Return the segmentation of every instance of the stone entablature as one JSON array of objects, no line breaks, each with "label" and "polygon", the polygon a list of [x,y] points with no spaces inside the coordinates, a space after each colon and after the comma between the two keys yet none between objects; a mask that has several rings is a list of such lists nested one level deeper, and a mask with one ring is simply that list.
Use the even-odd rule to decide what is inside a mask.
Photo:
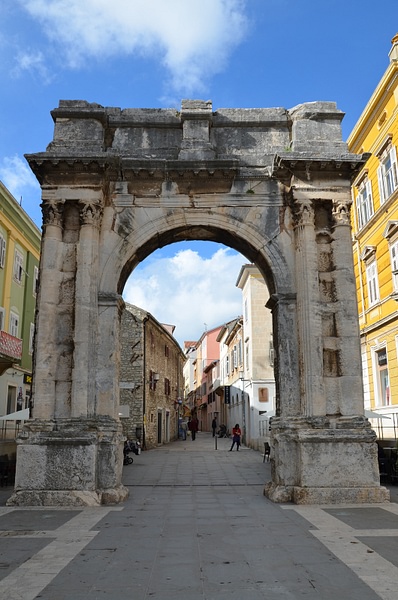
[{"label": "stone entablature", "polygon": [[[273,319],[277,415],[272,424],[273,480],[265,492],[274,501],[319,502],[386,500],[388,493],[379,484],[375,435],[363,414],[362,380],[349,218],[351,181],[367,156],[350,154],[341,138],[342,113],[333,102],[312,102],[289,109],[213,109],[210,102],[183,100],[181,111],[105,108],[82,101],[61,102],[53,114],[56,133],[46,152],[26,156],[42,187],[44,222],[34,385],[36,430],[43,429],[38,438],[30,425],[20,439],[16,489],[12,502],[21,503],[50,501],[74,489],[74,473],[63,479],[63,490],[52,490],[58,455],[66,450],[70,441],[61,437],[53,443],[53,432],[81,420],[93,430],[90,449],[98,462],[98,469],[86,473],[78,486],[96,491],[97,502],[123,497],[120,475],[121,451],[119,411],[120,319],[124,284],[135,266],[156,249],[181,240],[213,240],[233,247],[258,267],[268,284]],[[35,487],[30,477],[39,438],[47,475]],[[102,426],[105,417],[114,430],[103,445]],[[73,435],[80,440],[76,426]]]}]

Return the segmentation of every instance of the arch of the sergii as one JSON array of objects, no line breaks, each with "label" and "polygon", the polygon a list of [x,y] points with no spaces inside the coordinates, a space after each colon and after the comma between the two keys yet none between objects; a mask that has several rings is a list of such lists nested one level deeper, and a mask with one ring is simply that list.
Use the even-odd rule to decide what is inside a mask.
[{"label": "arch of the sergii", "polygon": [[388,500],[388,493],[379,483],[375,435],[364,415],[356,296],[351,247],[350,210],[350,183],[367,156],[349,154],[341,138],[342,114],[332,102],[305,103],[292,109],[225,109],[213,111],[211,102],[183,100],[181,110],[107,108],[82,101],[62,101],[52,113],[55,124],[54,138],[45,152],[26,156],[42,187],[43,233],[35,344],[33,390],[34,412],[18,439],[16,486],[10,504],[91,505],[120,502],[128,494],[122,483],[122,437],[119,416],[119,331],[123,286],[135,266],[157,248],[185,239],[219,241],[241,252],[260,269],[269,286],[276,352],[277,417],[272,421],[272,481],[265,484],[264,492],[272,501],[304,503],[377,502]]}]

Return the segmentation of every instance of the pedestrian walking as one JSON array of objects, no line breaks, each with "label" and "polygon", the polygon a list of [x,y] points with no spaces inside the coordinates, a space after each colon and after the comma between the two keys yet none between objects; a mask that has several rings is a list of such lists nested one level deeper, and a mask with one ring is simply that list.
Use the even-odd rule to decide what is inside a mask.
[{"label": "pedestrian walking", "polygon": [[239,424],[236,424],[232,432],[232,443],[231,447],[229,451],[233,451],[234,446],[236,442],[237,447],[237,451],[239,451],[240,444],[241,442],[241,430]]},{"label": "pedestrian walking", "polygon": [[215,417],[214,417],[212,421],[212,426],[211,424],[212,430],[212,436],[215,437],[217,426],[217,421]]},{"label": "pedestrian walking", "polygon": [[198,430],[198,424],[199,424],[198,420],[196,416],[194,416],[189,420],[188,425],[188,427],[191,433],[192,440],[193,442],[196,438],[196,433]]},{"label": "pedestrian walking", "polygon": [[183,419],[181,423],[182,439],[185,441],[187,437],[187,422],[184,420]]}]

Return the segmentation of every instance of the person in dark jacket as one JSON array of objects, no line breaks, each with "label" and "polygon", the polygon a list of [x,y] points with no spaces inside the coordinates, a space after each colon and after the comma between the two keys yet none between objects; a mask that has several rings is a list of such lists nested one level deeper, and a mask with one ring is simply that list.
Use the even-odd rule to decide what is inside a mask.
[{"label": "person in dark jacket", "polygon": [[217,422],[216,418],[213,418],[211,428],[212,426],[212,433],[213,437],[215,437],[217,426]]},{"label": "person in dark jacket", "polygon": [[198,430],[198,420],[196,416],[193,416],[188,423],[188,427],[191,433],[192,441],[194,441],[196,437],[196,433]]}]

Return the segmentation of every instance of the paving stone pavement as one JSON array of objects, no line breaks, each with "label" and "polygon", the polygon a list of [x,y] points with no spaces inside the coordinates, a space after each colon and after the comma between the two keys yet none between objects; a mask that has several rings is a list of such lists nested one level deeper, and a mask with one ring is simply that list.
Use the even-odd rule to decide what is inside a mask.
[{"label": "paving stone pavement", "polygon": [[243,447],[239,452],[228,452],[230,441],[226,439],[213,439],[210,434],[199,432],[196,440],[178,441],[134,457],[134,463],[124,467],[124,482],[130,491],[130,498],[121,506],[78,509],[62,508],[14,508],[4,506],[11,488],[0,488],[0,600],[11,600],[172,600],[282,600],[396,600],[398,596],[398,498],[396,488],[391,488],[393,502],[384,505],[314,506],[275,505],[262,496],[264,482],[270,479],[270,463],[264,462],[260,453]]}]

